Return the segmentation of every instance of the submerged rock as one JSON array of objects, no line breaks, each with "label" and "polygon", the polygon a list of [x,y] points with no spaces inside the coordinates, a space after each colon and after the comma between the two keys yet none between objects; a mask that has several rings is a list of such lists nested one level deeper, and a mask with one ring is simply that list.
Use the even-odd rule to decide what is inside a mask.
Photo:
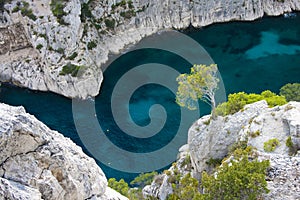
[{"label": "submerged rock", "polygon": [[14,107],[3,104],[0,104],[0,147],[1,151],[0,156],[0,190],[1,198],[8,199],[47,199],[51,200],[98,199],[104,200],[127,199],[118,193],[107,187],[107,181],[105,176],[94,160],[83,153],[81,148],[77,146],[69,139],[64,137],[60,133],[51,130],[33,116],[26,113],[23,107]]},{"label": "submerged rock", "polygon": [[[50,91],[69,97],[87,98],[98,94],[102,80],[102,64],[107,61],[109,53],[117,53],[127,45],[136,43],[144,37],[165,29],[173,28],[178,29],[183,29],[191,26],[200,27],[219,22],[226,22],[234,20],[253,20],[261,17],[265,14],[270,15],[278,15],[300,9],[300,2],[296,0],[283,1],[265,0],[256,0],[252,1],[246,0],[239,1],[225,0],[209,0],[205,1],[197,0],[187,0],[171,2],[167,0],[157,0],[153,1],[143,0],[129,1],[123,4],[118,1],[102,1],[98,0],[88,4],[87,1],[71,0],[65,3],[63,10],[63,16],[56,18],[51,10],[51,0],[35,1],[26,0],[21,2],[28,2],[28,9],[31,9],[36,18],[22,17],[21,12],[13,12],[16,7],[21,5],[14,0],[4,6],[3,12],[0,12],[0,27],[4,27],[0,32],[1,38],[20,38],[21,43],[9,40],[0,40],[0,81],[13,83],[18,86],[25,87],[35,90]],[[10,37],[6,36],[12,26],[19,22],[24,26],[25,32]],[[63,75],[62,70],[69,63],[83,70],[78,77],[76,71]]]}]

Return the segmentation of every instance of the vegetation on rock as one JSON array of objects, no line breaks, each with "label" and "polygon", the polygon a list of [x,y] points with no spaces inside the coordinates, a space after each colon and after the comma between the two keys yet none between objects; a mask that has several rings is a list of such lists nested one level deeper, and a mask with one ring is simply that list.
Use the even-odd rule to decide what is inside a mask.
[{"label": "vegetation on rock", "polygon": [[69,25],[64,21],[63,17],[68,14],[64,11],[64,10],[66,2],[68,2],[68,0],[52,0],[50,4],[51,10],[53,14],[57,19],[58,22],[62,25]]},{"label": "vegetation on rock", "polygon": [[209,175],[205,172],[202,173],[202,186],[204,189],[204,199],[210,200],[221,199],[228,200],[237,199],[241,200],[243,199],[254,200],[259,198],[263,193],[268,192],[267,185],[265,178],[266,171],[269,166],[269,161],[267,160],[260,162],[256,160],[250,161],[249,160],[247,155],[243,155],[240,160],[232,160],[229,162],[224,162],[217,170],[216,174]]},{"label": "vegetation on rock", "polygon": [[264,143],[264,149],[266,152],[270,152],[274,151],[279,144],[280,144],[278,139],[276,138],[274,138],[269,140],[265,142]]},{"label": "vegetation on rock", "polygon": [[136,185],[140,187],[144,187],[146,185],[152,184],[151,183],[156,175],[158,174],[157,172],[153,171],[154,172],[144,173],[143,173],[138,176],[132,181],[129,183],[132,185]]},{"label": "vegetation on rock", "polygon": [[218,105],[214,111],[216,115],[225,116],[231,114],[233,114],[243,109],[245,105],[253,103],[258,101],[265,100],[266,100],[269,106],[272,107],[279,105],[283,105],[287,103],[287,102],[284,96],[280,96],[268,90],[267,90],[265,91],[264,91],[260,94],[256,94],[252,93],[248,94],[244,92],[240,92],[232,94],[229,94],[228,99],[228,101]]},{"label": "vegetation on rock", "polygon": [[71,76],[76,77],[78,74],[79,70],[80,70],[84,67],[82,66],[75,65],[73,64],[69,63],[65,65],[60,73],[60,75],[64,75],[71,74]]},{"label": "vegetation on rock", "polygon": [[24,1],[23,0],[20,4],[20,2],[16,4],[18,5],[12,10],[12,12],[16,12],[21,11],[21,14],[24,16],[26,16],[34,21],[38,18],[33,14],[32,8],[31,10],[29,7],[29,3]]},{"label": "vegetation on rock", "polygon": [[282,87],[281,87],[280,91],[280,95],[284,96],[285,97],[287,101],[300,101],[300,83],[289,83],[287,84]]}]

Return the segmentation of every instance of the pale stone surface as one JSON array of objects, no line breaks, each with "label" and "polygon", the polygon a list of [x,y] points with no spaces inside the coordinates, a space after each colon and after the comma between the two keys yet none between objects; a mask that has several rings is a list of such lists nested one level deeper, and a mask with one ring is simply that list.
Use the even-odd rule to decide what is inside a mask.
[{"label": "pale stone surface", "polygon": [[192,164],[195,170],[194,176],[198,178],[200,174],[196,172],[201,172],[204,170],[208,170],[208,165],[205,163],[211,158],[224,158],[228,152],[228,148],[235,142],[239,139],[239,132],[245,128],[249,124],[250,120],[257,116],[269,107],[265,101],[261,101],[245,106],[245,107],[243,112],[239,112],[233,115],[229,115],[225,117],[218,116],[216,120],[211,120],[210,115],[202,117],[197,121],[194,124],[189,130],[188,141]]},{"label": "pale stone surface", "polygon": [[[300,102],[290,102],[286,105],[269,108],[264,100],[246,106],[242,111],[225,117],[219,117],[215,120],[211,120],[208,125],[209,116],[205,116],[201,118],[190,128],[188,141],[192,164],[194,169],[192,174],[198,178],[203,170],[209,171],[209,166],[205,163],[211,158],[222,158],[227,155],[229,147],[237,141],[248,139],[248,145],[253,147],[257,153],[259,160],[269,159],[271,167],[268,172],[268,186],[270,193],[264,196],[267,199],[299,199],[300,195],[300,173],[299,169],[300,163],[300,158],[299,153],[290,157],[290,150],[286,145],[287,137],[291,137],[295,150],[299,152],[300,126]],[[264,143],[274,138],[278,139],[279,145],[271,152],[265,152],[264,147]],[[252,134],[258,131],[258,136]]]},{"label": "pale stone surface", "polygon": [[41,198],[41,194],[38,190],[21,184],[17,182],[12,181],[1,178],[0,179],[0,199],[3,200],[8,200],[6,199],[13,200],[40,200]]},{"label": "pale stone surface", "polygon": [[[118,193],[107,187],[107,181],[105,176],[94,160],[83,153],[81,148],[75,145],[71,140],[64,137],[57,132],[51,130],[31,115],[27,114],[23,107],[14,107],[3,104],[0,104],[0,177],[1,175],[0,193],[11,199],[32,199],[67,200],[96,198],[104,200],[123,200],[127,199]],[[10,198],[10,195],[16,195]]]},{"label": "pale stone surface", "polygon": [[[205,26],[217,22],[225,22],[235,20],[253,20],[261,17],[265,14],[270,15],[278,15],[295,10],[300,10],[300,2],[296,0],[286,0],[282,2],[271,0],[243,0],[239,1],[225,0],[209,0],[205,1],[195,0],[170,1],[166,0],[137,0],[133,1],[135,16],[124,18],[119,14],[130,10],[129,5],[124,6],[112,7],[114,1],[95,1],[91,7],[91,11],[98,24],[96,28],[90,21],[82,22],[80,18],[82,4],[88,1],[69,0],[64,9],[67,14],[62,19],[69,25],[60,25],[50,9],[50,0],[43,0],[31,1],[27,0],[37,18],[36,22],[26,17],[22,18],[20,13],[10,13],[4,12],[0,18],[0,27],[21,21],[28,32],[28,38],[34,48],[39,44],[43,46],[40,50],[26,49],[22,54],[15,52],[0,56],[0,81],[9,81],[19,86],[30,88],[35,90],[52,91],[68,97],[75,97],[84,98],[97,95],[101,86],[102,78],[101,64],[107,61],[109,52],[118,53],[127,45],[136,43],[146,36],[153,34],[160,30],[169,28],[182,29],[192,25],[196,27]],[[58,75],[62,69],[68,62],[89,68],[82,76],[75,78],[69,75],[64,76]],[[116,25],[114,30],[107,28],[104,18],[114,20]],[[5,9],[11,12],[16,5],[17,0],[5,5]],[[87,44],[92,41],[98,45],[92,49],[87,49]],[[73,60],[68,59],[75,51],[79,55]],[[61,48],[65,51],[60,52]]]},{"label": "pale stone surface", "polygon": [[[293,199],[300,199],[300,147],[299,143],[300,137],[300,102],[290,102],[286,105],[269,108],[265,100],[244,106],[243,110],[234,114],[223,117],[218,117],[212,120],[210,115],[204,116],[195,122],[189,130],[188,144],[183,146],[179,150],[178,159],[176,162],[176,167],[179,172],[184,175],[191,172],[194,177],[200,179],[200,175],[204,170],[209,171],[212,169],[205,163],[211,158],[224,158],[228,152],[228,148],[236,142],[248,138],[248,145],[253,147],[258,157],[258,160],[270,160],[270,167],[267,173],[267,181],[270,192],[264,195],[264,199],[270,200]],[[154,196],[162,200],[165,200],[167,195],[173,192],[170,183],[167,182],[168,178],[167,174],[163,174],[156,177],[158,181],[153,181],[151,185],[146,186],[143,190],[144,196]],[[273,152],[265,152],[264,147],[264,142],[277,137],[280,146],[277,146]],[[290,157],[290,151],[286,144],[287,137],[291,137],[293,147],[296,153]],[[185,162],[189,155],[192,163]],[[173,173],[175,167],[172,166],[169,173]],[[227,160],[234,159],[231,155]],[[258,131],[259,135],[253,134]]]}]

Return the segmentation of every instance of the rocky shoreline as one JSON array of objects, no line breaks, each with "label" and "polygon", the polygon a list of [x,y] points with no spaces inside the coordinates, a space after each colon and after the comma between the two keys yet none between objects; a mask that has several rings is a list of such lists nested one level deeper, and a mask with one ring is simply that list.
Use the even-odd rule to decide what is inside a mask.
[{"label": "rocky shoreline", "polygon": [[[95,0],[90,2],[83,0],[71,0],[64,4],[63,16],[56,15],[50,0],[28,1],[21,2],[13,0],[6,3],[0,13],[0,43],[5,45],[9,44],[8,51],[0,54],[0,82],[10,82],[18,86],[43,91],[51,91],[70,98],[80,98],[84,99],[90,96],[96,96],[99,92],[103,77],[101,67],[108,59],[109,53],[118,53],[127,45],[136,43],[145,37],[164,29],[184,29],[190,26],[200,27],[219,22],[225,22],[237,20],[244,21],[251,21],[263,17],[264,15],[275,16],[288,12],[300,10],[300,2],[296,0],[279,1],[275,0],[234,1],[228,0],[210,0],[205,2],[198,0],[191,1],[187,0],[170,2],[166,0],[149,1],[145,0],[125,1],[116,1],[116,5],[111,1],[104,2]],[[23,25],[25,31],[21,34],[25,35],[30,45],[20,49],[11,48],[14,39],[5,40],[4,37],[15,38],[8,30],[14,25],[19,23]],[[27,16],[22,13],[22,9],[31,10],[32,14]]]}]

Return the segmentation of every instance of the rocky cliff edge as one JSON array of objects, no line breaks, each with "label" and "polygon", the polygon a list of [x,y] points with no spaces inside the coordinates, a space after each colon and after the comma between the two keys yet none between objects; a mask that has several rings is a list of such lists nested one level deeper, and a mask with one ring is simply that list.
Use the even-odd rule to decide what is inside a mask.
[{"label": "rocky cliff edge", "polygon": [[84,154],[81,148],[75,145],[71,140],[64,137],[60,133],[51,130],[33,116],[26,113],[23,107],[14,107],[3,104],[0,104],[0,147],[1,151],[0,156],[0,199],[7,199],[12,200],[16,199],[21,200],[26,199],[31,200],[35,199],[62,200],[81,200],[85,199],[104,200],[124,200],[128,199],[108,187],[107,186],[107,180],[104,174],[93,159]]}]

